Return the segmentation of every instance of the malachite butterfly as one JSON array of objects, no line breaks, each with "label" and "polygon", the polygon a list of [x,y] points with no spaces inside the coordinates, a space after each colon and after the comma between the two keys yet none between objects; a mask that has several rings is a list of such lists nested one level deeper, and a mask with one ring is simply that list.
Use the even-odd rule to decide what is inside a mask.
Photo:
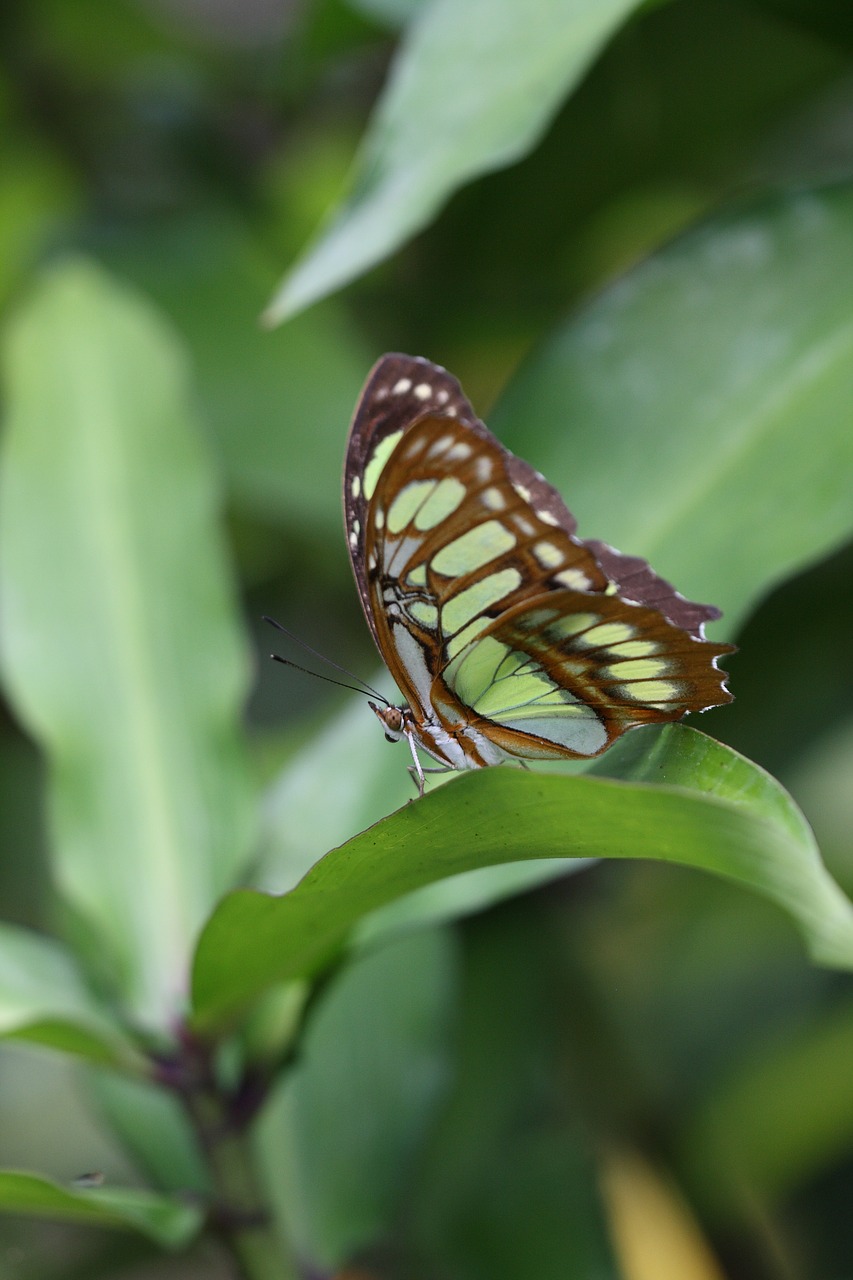
[{"label": "malachite butterfly", "polygon": [[624,555],[602,542],[577,538],[575,520],[556,491],[540,474],[501,445],[477,417],[454,376],[422,358],[387,353],[372,369],[357,405],[347,447],[344,481],[345,523],[352,565],[366,618],[381,655],[406,701],[400,706],[371,704],[390,740],[408,740],[420,793],[425,778],[418,749],[435,758],[441,770],[476,768],[508,760],[593,757],[607,749],[621,734],[640,725],[672,721],[732,700],[716,661],[734,647],[705,640],[704,623],[721,615],[717,608],[688,601],[639,558]]}]

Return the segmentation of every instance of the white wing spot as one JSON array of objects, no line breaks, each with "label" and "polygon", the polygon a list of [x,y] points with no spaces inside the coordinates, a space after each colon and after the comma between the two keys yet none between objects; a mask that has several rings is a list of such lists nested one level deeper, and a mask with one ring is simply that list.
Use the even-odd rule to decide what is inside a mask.
[{"label": "white wing spot", "polygon": [[549,525],[557,527],[559,526],[559,520],[550,512],[544,509],[539,509],[536,514],[541,521]]},{"label": "white wing spot", "polygon": [[491,511],[499,511],[505,509],[506,503],[502,493],[498,487],[490,487],[481,494],[481,499],[484,505]]},{"label": "white wing spot", "polygon": [[441,387],[436,394],[436,399],[439,404],[446,405],[449,399],[449,392],[445,389]]},{"label": "white wing spot", "polygon": [[454,442],[454,436],[448,433],[443,435],[433,443],[428,452],[427,458],[436,458],[450,449]]},{"label": "white wing spot", "polygon": [[550,569],[556,569],[559,565],[563,563],[563,553],[555,544],[547,541],[541,541],[536,543],[533,549],[535,558],[543,568]]},{"label": "white wing spot", "polygon": [[358,542],[358,535],[353,527],[349,535],[349,541],[350,545],[354,550],[357,546]]},{"label": "white wing spot", "polygon": [[457,462],[465,461],[470,457],[473,451],[470,445],[462,441],[457,441],[447,453],[447,460]]},{"label": "white wing spot", "polygon": [[378,562],[375,552],[371,551],[369,555],[368,562],[368,567],[371,572],[374,572],[376,570]]},{"label": "white wing spot", "polygon": [[351,492],[353,499],[357,500],[359,498],[361,490],[361,482],[359,474],[357,472],[353,477],[351,483]]},{"label": "white wing spot", "polygon": [[358,537],[361,531],[361,527],[360,520],[355,518],[352,523],[352,530]]},{"label": "white wing spot", "polygon": [[516,492],[525,502],[529,503],[531,499],[531,492],[527,487],[519,483],[514,483],[513,486]]},{"label": "white wing spot", "polygon": [[590,580],[580,569],[566,569],[554,575],[554,581],[558,582],[564,587],[576,590],[587,590],[591,585]]},{"label": "white wing spot", "polygon": [[426,383],[421,383],[414,387],[414,394],[419,400],[424,401],[428,400],[432,394],[432,387]]},{"label": "white wing spot", "polygon": [[404,394],[411,390],[412,384],[411,379],[407,378],[400,378],[392,389],[392,394],[399,395]]}]

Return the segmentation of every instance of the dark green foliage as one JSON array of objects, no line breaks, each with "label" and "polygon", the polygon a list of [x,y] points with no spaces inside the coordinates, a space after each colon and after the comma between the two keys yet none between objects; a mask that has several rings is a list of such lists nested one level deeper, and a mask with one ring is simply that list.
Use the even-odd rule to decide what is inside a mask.
[{"label": "dark green foliage", "polygon": [[[336,1276],[416,1280],[647,1280],[640,1253],[650,1250],[658,1280],[837,1280],[850,1272],[853,1177],[853,830],[850,637],[853,620],[853,167],[850,16],[848,0],[600,0],[314,0],[276,5],[17,0],[0,17],[0,233],[4,430],[0,460],[0,671],[6,703],[0,734],[0,1271],[14,1280]],[[414,804],[403,749],[388,747],[364,702],[266,662],[265,612],[384,689],[346,565],[338,485],[348,418],[369,365],[384,349],[411,350],[452,367],[497,435],[559,486],[586,536],[647,557],[689,597],[724,607],[713,634],[742,646],[729,665],[735,702],[690,725],[633,732],[590,769],[492,770],[433,783]]]}]

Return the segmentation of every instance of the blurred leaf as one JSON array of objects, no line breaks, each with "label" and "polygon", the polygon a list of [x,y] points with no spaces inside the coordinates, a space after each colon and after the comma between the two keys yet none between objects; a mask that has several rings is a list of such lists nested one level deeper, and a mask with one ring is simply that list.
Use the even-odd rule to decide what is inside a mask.
[{"label": "blurred leaf", "polygon": [[853,535],[853,292],[846,286],[853,269],[853,186],[781,197],[715,218],[636,269],[590,304],[528,362],[493,416],[492,426],[511,448],[519,446],[564,494],[585,537],[600,537],[623,550],[643,555],[692,598],[711,601],[726,610],[728,631],[772,584]]},{"label": "blurred leaf", "polygon": [[780,785],[751,762],[680,724],[659,731],[635,730],[601,762],[611,777],[561,777],[496,767],[461,776],[348,841],[319,861],[292,892],[276,899],[250,890],[230,894],[217,909],[200,938],[193,976],[195,1019],[199,1029],[215,1029],[273,982],[312,974],[338,951],[355,925],[369,912],[435,880],[475,868],[533,858],[611,857],[661,859],[705,869],[756,889],[791,913],[815,961],[853,968],[853,907],[825,871],[805,820]]},{"label": "blurred leaf", "polygon": [[431,0],[347,0],[349,7],[364,16],[393,28],[402,28],[421,11],[427,8]]},{"label": "blurred leaf", "polygon": [[198,1234],[202,1221],[201,1211],[197,1207],[146,1190],[126,1188],[95,1187],[75,1190],[26,1172],[0,1170],[0,1211],[137,1231],[164,1247],[177,1249],[185,1246]]},{"label": "blurred leaf", "polygon": [[370,953],[345,970],[322,997],[301,1043],[299,1063],[286,1078],[262,1116],[260,1138],[273,1201],[301,1255],[328,1266],[343,1263],[387,1231],[412,1176],[412,1168],[424,1131],[450,1079],[449,1018],[453,999],[455,956],[449,932],[424,932]]},{"label": "blurred leaf", "polygon": [[249,831],[249,781],[236,724],[247,677],[245,653],[235,623],[225,555],[215,520],[215,483],[193,427],[185,367],[174,335],[141,301],[91,267],[77,261],[51,272],[13,327],[7,347],[8,421],[2,467],[2,642],[8,684],[17,712],[50,757],[53,773],[51,805],[58,886],[90,933],[89,954],[139,1018],[154,1024],[173,1016],[182,1001],[190,944],[215,899],[234,882],[246,860]]},{"label": "blurred leaf", "polygon": [[[150,292],[178,326],[191,355],[203,407],[220,452],[231,505],[256,516],[299,528],[301,536],[341,538],[341,496],[338,482],[347,426],[367,369],[376,355],[336,303],[330,302],[276,334],[262,331],[256,322],[274,269],[242,220],[219,212],[161,221],[136,231],[127,240],[98,247],[109,263]],[[318,483],[318,477],[335,477],[335,482]]]},{"label": "blurred leaf", "polygon": [[637,6],[638,0],[541,0],[522,6],[513,0],[435,0],[410,27],[364,142],[352,193],[328,229],[289,273],[270,305],[266,318],[271,324],[291,316],[382,260],[429,221],[458,187],[478,175],[511,164],[535,145],[563,101],[620,22]]},{"label": "blurred leaf", "polygon": [[185,1111],[176,1095],[155,1084],[103,1072],[92,1073],[88,1084],[101,1118],[107,1122],[110,1132],[121,1144],[145,1179],[162,1190],[209,1193],[211,1189],[209,1175]]},{"label": "blurred leaf", "polygon": [[682,1163],[704,1204],[722,1218],[740,1214],[744,1200],[777,1203],[844,1157],[853,1143],[853,1092],[850,1087],[850,1064],[853,1059],[853,1004],[848,1000],[803,1026],[782,1029],[741,1061],[734,1061],[683,1127],[678,1140]]},{"label": "blurred leaf", "polygon": [[456,1012],[455,1067],[451,1091],[430,1136],[401,1219],[401,1231],[413,1256],[411,1265],[399,1268],[399,1275],[464,1276],[466,1280],[514,1280],[528,1276],[541,1280],[617,1280],[596,1183],[590,1130],[580,1116],[571,1062],[572,1050],[561,1033],[560,1022],[566,1002],[575,998],[561,984],[551,933],[536,900],[528,897],[477,917],[461,933],[462,950]]},{"label": "blurred leaf", "polygon": [[138,1071],[144,1068],[143,1056],[86,989],[70,955],[55,941],[24,929],[0,923],[0,1036],[33,1041],[107,1065]]},{"label": "blurred leaf", "polygon": [[[33,137],[17,137],[9,130],[11,145],[4,145],[3,164],[3,180],[0,184],[0,301],[4,304],[50,238],[75,209],[77,199],[71,178],[57,159]],[[0,120],[0,128],[6,129],[6,123]]]}]

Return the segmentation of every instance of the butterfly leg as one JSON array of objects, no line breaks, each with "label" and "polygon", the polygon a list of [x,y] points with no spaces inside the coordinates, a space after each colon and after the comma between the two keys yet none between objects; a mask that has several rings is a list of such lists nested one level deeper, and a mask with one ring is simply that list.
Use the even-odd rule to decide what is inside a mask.
[{"label": "butterfly leg", "polygon": [[414,764],[408,768],[410,774],[417,787],[419,797],[424,795],[424,788],[425,784],[424,775],[424,771],[419,758],[412,733],[408,732],[406,738],[409,745]]}]

